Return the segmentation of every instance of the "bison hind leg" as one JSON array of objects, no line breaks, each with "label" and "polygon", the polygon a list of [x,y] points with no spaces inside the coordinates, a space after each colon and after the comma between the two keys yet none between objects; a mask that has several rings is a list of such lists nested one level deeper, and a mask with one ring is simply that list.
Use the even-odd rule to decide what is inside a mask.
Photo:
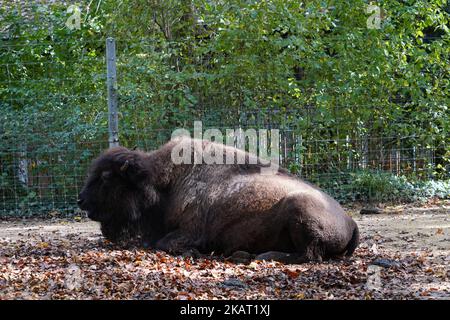
[{"label": "bison hind leg", "polygon": [[328,214],[322,202],[312,195],[299,193],[294,193],[284,198],[280,210],[283,210],[283,214],[289,215],[288,224],[288,232],[296,252],[298,261],[307,262],[312,261],[319,262],[331,258],[330,253],[330,249],[334,251],[334,244],[330,246],[330,236],[328,228],[326,218]]},{"label": "bison hind leg", "polygon": [[276,251],[270,251],[256,255],[245,251],[240,251],[235,252],[230,256],[226,258],[226,260],[237,264],[248,264],[255,260],[272,261],[276,261],[285,264],[299,264],[309,261],[304,259],[304,257],[299,255],[295,253],[291,253]]},{"label": "bison hind leg", "polygon": [[256,256],[255,259],[256,260],[276,261],[279,262],[286,264],[299,264],[304,263],[309,261],[311,261],[304,256],[305,255],[300,255],[296,253],[290,253],[275,251],[270,251],[263,253]]},{"label": "bison hind leg", "polygon": [[190,238],[183,233],[178,230],[171,232],[166,235],[161,239],[157,241],[155,245],[155,249],[161,250],[175,255],[180,254],[184,254],[188,252],[193,252],[197,251],[198,252],[197,248],[197,244]]},{"label": "bison hind leg", "polygon": [[225,259],[237,264],[249,264],[252,260],[273,261],[279,262],[285,264],[300,264],[308,262],[315,261],[320,262],[322,257],[315,258],[315,256],[311,256],[306,254],[301,254],[289,252],[273,251],[268,251],[257,255],[253,254],[243,251],[236,251],[230,256]]}]

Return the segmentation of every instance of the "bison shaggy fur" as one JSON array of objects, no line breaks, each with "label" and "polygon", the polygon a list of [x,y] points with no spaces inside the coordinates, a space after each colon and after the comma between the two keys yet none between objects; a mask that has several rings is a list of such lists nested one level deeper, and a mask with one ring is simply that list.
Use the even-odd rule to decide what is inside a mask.
[{"label": "bison shaggy fur", "polygon": [[[88,217],[100,223],[103,235],[109,240],[115,242],[133,237],[140,238],[147,246],[173,253],[179,253],[190,249],[205,253],[212,252],[228,255],[240,251],[271,256],[268,252],[280,252],[295,257],[297,262],[315,261],[351,255],[357,246],[359,239],[358,227],[335,200],[314,186],[292,175],[280,167],[271,175],[261,175],[261,169],[267,167],[260,159],[241,150],[208,141],[183,138],[170,141],[157,150],[148,153],[119,147],[109,149],[93,162],[87,180],[79,197],[78,203],[81,209],[87,211]],[[220,154],[245,155],[245,164],[175,164],[171,157],[173,150],[181,147],[185,150],[197,151],[209,148]]]}]

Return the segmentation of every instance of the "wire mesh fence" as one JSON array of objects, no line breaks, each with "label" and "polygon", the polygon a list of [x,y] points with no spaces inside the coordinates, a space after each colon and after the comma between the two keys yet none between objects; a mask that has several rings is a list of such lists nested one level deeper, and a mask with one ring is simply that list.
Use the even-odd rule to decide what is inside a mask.
[{"label": "wire mesh fence", "polygon": [[[229,55],[226,50],[212,53],[201,39],[186,39],[182,41],[162,41],[150,38],[136,39],[116,39],[118,115],[119,143],[124,146],[152,150],[169,140],[174,129],[182,127],[192,130],[194,121],[202,121],[203,129],[280,129],[280,164],[300,176],[322,186],[330,192],[353,194],[352,200],[365,200],[351,182],[359,172],[391,173],[393,177],[405,175],[423,179],[434,178],[437,168],[449,169],[445,156],[449,149],[444,140],[419,132],[404,132],[395,125],[379,127],[377,118],[387,108],[397,108],[407,113],[409,108],[421,108],[421,104],[404,97],[386,96],[382,88],[365,101],[347,103],[346,84],[324,89],[304,81],[302,67],[292,68],[269,56],[258,55],[258,46],[273,46],[273,52],[278,52],[287,45],[262,39],[233,39],[233,50],[254,49],[255,55]],[[106,38],[88,39],[15,41],[10,39],[0,42],[0,178],[0,215],[23,215],[54,212],[73,212],[76,208],[76,199],[85,178],[89,162],[109,146],[106,56]],[[354,114],[371,111],[365,121]],[[325,95],[328,100],[310,98]]]}]

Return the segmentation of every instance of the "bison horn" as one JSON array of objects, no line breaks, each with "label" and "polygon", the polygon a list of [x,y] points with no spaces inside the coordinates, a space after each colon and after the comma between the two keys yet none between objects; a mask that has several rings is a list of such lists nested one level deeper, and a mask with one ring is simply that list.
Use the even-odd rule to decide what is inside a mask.
[{"label": "bison horn", "polygon": [[127,159],[124,164],[121,166],[120,171],[126,171],[129,166],[129,162]]}]

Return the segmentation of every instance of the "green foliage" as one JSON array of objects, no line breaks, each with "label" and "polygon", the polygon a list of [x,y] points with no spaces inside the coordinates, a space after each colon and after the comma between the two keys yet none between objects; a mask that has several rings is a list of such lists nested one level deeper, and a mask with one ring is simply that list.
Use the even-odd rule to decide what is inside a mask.
[{"label": "green foliage", "polygon": [[406,202],[423,201],[431,198],[450,199],[450,180],[440,181],[431,180],[427,181],[418,180],[412,177],[398,176],[388,172],[366,171],[339,172],[331,179],[317,179],[317,184],[326,190],[340,202],[345,203],[356,201],[361,202],[376,202],[380,203],[387,202]]},{"label": "green foliage", "polygon": [[[36,5],[29,8],[26,14],[17,8],[0,8],[1,18],[0,28],[3,32],[3,40],[0,44],[0,110],[0,158],[1,176],[0,193],[3,199],[0,211],[4,213],[20,212],[20,214],[72,207],[85,172],[87,163],[92,159],[92,153],[87,155],[88,150],[92,148],[96,149],[95,154],[107,145],[107,119],[104,115],[105,96],[104,89],[104,41],[100,32],[103,27],[99,19],[93,17],[87,19],[80,30],[72,31],[65,26],[68,15],[65,7],[58,5]],[[20,159],[27,161],[28,173],[28,184],[21,182],[18,173]]]},{"label": "green foliage", "polygon": [[[123,64],[120,81],[121,97],[127,101],[127,112],[138,114],[142,128],[185,126],[191,124],[193,119],[202,119],[210,125],[234,126],[239,122],[259,126],[270,122],[282,127],[293,129],[306,140],[357,140],[363,137],[412,137],[401,149],[424,148],[437,148],[439,163],[432,164],[424,174],[424,179],[431,172],[436,179],[448,176],[445,171],[449,158],[449,72],[449,15],[442,1],[419,1],[412,3],[385,0],[379,3],[383,10],[381,29],[367,29],[366,1],[310,1],[306,3],[282,0],[260,1],[161,1],[148,1],[123,1],[111,15],[111,24],[106,28],[122,41],[125,48],[121,53]],[[353,158],[362,157],[360,150],[337,148],[331,150],[325,145],[320,152],[326,155],[326,161],[338,162],[341,155],[351,151]],[[373,154],[384,145],[370,144],[367,153]],[[143,80],[136,83],[136,77]],[[325,159],[317,159],[318,164]]]},{"label": "green foliage", "polygon": [[[449,120],[449,73],[450,53],[449,8],[444,1],[377,1],[383,12],[380,29],[367,29],[367,1],[359,0],[348,1],[244,0],[221,1],[205,0],[95,0],[82,2],[81,29],[70,30],[65,24],[70,15],[62,4],[35,4],[22,8],[11,5],[0,8],[2,41],[0,45],[0,195],[4,200],[0,212],[41,208],[65,208],[72,207],[90,159],[107,146],[107,121],[105,63],[105,38],[112,35],[117,41],[120,139],[123,145],[152,149],[164,142],[175,127],[191,127],[194,120],[201,120],[209,127],[277,127],[286,131],[295,147],[284,164],[300,175],[316,179],[337,192],[342,180],[353,187],[345,199],[392,199],[408,193],[408,183],[387,174],[359,173],[327,177],[331,172],[359,169],[364,162],[367,169],[394,170],[385,158],[398,150],[407,158],[418,158],[417,162],[403,162],[397,171],[408,176],[414,175],[421,179],[448,179],[450,153]],[[30,179],[28,185],[18,181],[18,164],[21,159],[27,161]],[[413,192],[425,195],[436,187],[436,195],[446,191],[437,183]]]}]

